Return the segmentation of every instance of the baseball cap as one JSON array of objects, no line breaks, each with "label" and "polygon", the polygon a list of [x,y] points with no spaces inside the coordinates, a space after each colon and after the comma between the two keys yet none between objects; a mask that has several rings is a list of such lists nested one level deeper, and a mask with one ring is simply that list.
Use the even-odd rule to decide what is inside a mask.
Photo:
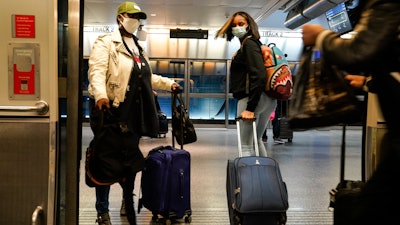
[{"label": "baseball cap", "polygon": [[125,13],[132,14],[139,14],[139,18],[142,19],[146,19],[147,17],[147,15],[143,12],[141,10],[139,6],[134,2],[127,2],[129,1],[121,3],[118,7],[117,14],[117,15]]}]

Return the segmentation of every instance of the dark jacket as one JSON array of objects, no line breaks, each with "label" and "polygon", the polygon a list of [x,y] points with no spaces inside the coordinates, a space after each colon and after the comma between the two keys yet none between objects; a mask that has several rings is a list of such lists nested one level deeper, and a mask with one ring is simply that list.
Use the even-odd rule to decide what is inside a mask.
[{"label": "dark jacket", "polygon": [[375,88],[381,105],[381,110],[386,121],[388,129],[391,135],[400,136],[400,108],[396,105],[400,98],[400,82],[394,79],[389,73],[395,71],[400,71],[400,0],[370,0],[362,14],[360,20],[355,28],[356,33],[354,37],[350,39],[338,39],[338,34],[330,31],[327,31],[318,36],[317,43],[324,57],[329,62],[336,65],[350,73],[355,74],[372,74]]},{"label": "dark jacket", "polygon": [[[237,99],[241,99],[248,96],[249,98],[248,104],[246,110],[254,112],[255,108],[256,108],[259,101],[261,95],[264,90],[266,81],[266,72],[261,52],[261,42],[251,37],[250,38],[246,38],[241,47],[236,53],[233,57],[230,70],[231,78],[230,90],[233,94],[233,97]],[[246,85],[247,77],[249,78],[248,92],[246,91],[247,83]]]}]

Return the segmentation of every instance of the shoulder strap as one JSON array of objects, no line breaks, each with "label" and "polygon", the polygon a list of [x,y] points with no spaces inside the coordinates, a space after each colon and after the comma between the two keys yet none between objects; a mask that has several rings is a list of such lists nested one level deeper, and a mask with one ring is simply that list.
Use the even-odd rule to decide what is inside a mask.
[{"label": "shoulder strap", "polygon": [[138,38],[135,36],[133,36],[133,39],[135,43],[139,50],[140,55],[144,54],[143,53],[143,49],[139,43],[138,42]]},{"label": "shoulder strap", "polygon": [[[137,46],[139,50],[139,54],[142,55],[143,55],[143,49],[139,43],[138,42],[138,38],[135,36],[132,37],[135,44]],[[125,47],[130,54],[133,55],[133,54],[130,49],[127,45],[123,37],[122,36],[122,40]]]}]

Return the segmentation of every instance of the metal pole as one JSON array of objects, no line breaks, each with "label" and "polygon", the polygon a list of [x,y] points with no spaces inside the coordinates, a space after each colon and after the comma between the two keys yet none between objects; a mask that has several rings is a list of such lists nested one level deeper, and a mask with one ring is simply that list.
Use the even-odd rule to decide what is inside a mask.
[{"label": "metal pole", "polygon": [[65,225],[78,225],[79,199],[79,169],[81,154],[82,120],[82,93],[81,82],[82,76],[81,72],[83,55],[82,45],[83,1],[79,0],[68,0],[68,59],[67,70],[68,74],[67,79],[67,111],[66,134],[66,184]]}]

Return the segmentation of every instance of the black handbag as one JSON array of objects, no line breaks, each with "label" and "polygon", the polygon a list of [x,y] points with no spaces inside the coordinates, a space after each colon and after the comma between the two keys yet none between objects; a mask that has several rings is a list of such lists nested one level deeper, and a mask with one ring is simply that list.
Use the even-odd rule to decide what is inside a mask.
[{"label": "black handbag", "polygon": [[110,185],[116,182],[120,182],[125,177],[136,173],[142,170],[144,166],[144,157],[138,146],[136,146],[134,134],[131,132],[125,132],[117,123],[109,124],[103,124],[104,114],[108,112],[101,111],[99,120],[101,120],[98,128],[93,139],[90,143],[86,151],[85,170],[85,183],[90,187],[105,185]]},{"label": "black handbag", "polygon": [[340,124],[350,124],[362,121],[362,114],[360,109],[361,103],[354,94],[352,89],[346,82],[343,77],[344,73],[334,66],[326,63],[323,57],[320,57],[319,52],[314,50],[310,47],[305,47],[303,51],[299,70],[296,76],[296,81],[293,89],[294,93],[290,102],[289,113],[289,124],[292,129],[306,129],[330,126]]},{"label": "black handbag", "polygon": [[192,143],[197,141],[197,135],[193,124],[189,117],[188,111],[186,107],[182,98],[182,93],[172,93],[173,97],[172,102],[172,129],[173,137],[175,137],[178,144],[182,146],[182,145]]}]

